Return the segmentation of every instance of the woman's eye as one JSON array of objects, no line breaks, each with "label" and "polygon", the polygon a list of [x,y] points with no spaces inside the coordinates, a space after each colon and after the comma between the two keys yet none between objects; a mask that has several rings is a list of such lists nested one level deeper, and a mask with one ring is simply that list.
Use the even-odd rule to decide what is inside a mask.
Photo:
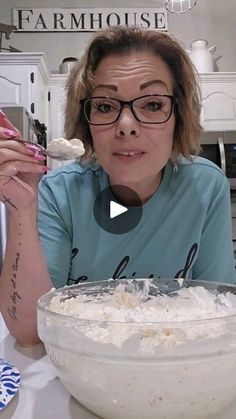
[{"label": "woman's eye", "polygon": [[112,111],[112,105],[108,103],[100,103],[102,104],[98,104],[97,103],[96,108],[98,112],[107,113],[111,111]]},{"label": "woman's eye", "polygon": [[144,107],[146,110],[154,112],[155,111],[161,110],[163,108],[164,104],[163,102],[151,101],[153,102],[150,102],[146,103]]}]

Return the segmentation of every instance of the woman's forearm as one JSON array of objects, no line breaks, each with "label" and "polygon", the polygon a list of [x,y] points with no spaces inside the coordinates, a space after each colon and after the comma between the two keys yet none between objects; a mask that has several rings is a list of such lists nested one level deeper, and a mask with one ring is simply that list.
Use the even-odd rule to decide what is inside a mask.
[{"label": "woman's forearm", "polygon": [[23,212],[13,216],[9,213],[8,220],[8,238],[0,283],[0,309],[4,318],[5,322],[11,333],[19,343],[25,346],[30,346],[36,344],[39,340],[37,329],[36,304],[39,297],[50,290],[52,285],[47,268],[38,235],[36,216],[36,211]]}]

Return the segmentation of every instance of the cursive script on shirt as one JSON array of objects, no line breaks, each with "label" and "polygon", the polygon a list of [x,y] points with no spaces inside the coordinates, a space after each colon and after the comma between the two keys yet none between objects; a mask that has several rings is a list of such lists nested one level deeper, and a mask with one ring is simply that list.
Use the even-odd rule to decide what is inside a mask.
[{"label": "cursive script on shirt", "polygon": [[[191,247],[187,255],[186,260],[184,267],[177,272],[174,277],[177,278],[188,278],[189,273],[192,268],[196,258],[198,247],[197,243],[194,243]],[[124,273],[128,265],[130,260],[130,256],[126,255],[118,264],[110,278],[117,279],[124,279],[128,277]],[[75,279],[71,278],[70,275],[67,281],[67,285],[77,284],[81,282],[89,280],[88,276],[84,274]],[[71,261],[78,255],[79,251],[76,247],[72,251],[72,256]],[[148,278],[155,278],[159,276],[152,273],[147,275]],[[132,272],[133,274],[127,278],[136,278],[136,272]]]}]

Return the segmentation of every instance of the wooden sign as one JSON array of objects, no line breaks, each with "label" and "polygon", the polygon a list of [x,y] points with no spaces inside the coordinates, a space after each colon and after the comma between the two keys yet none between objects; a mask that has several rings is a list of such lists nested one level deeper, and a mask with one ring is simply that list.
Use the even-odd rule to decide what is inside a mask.
[{"label": "wooden sign", "polygon": [[89,8],[84,9],[78,8],[58,8],[54,9],[48,8],[13,8],[13,24],[17,27],[16,32],[93,32],[108,26],[121,25],[138,25],[145,29],[154,29],[164,31],[168,31],[167,16],[167,10],[164,8],[115,8],[111,9],[105,8]]}]

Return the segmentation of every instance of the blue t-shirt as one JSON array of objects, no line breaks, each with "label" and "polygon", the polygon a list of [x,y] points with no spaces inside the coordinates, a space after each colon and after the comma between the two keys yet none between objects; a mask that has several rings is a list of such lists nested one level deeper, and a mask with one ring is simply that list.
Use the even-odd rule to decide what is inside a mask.
[{"label": "blue t-shirt", "polygon": [[112,234],[102,229],[95,220],[93,211],[94,201],[99,192],[110,185],[108,177],[101,167],[82,166],[76,162],[54,170],[42,178],[39,191],[39,232],[51,278],[55,287],[74,284],[84,280],[93,281],[114,278],[143,278],[150,277],[161,278],[186,277],[231,283],[236,281],[233,250],[229,183],[222,171],[213,163],[197,156],[191,161],[183,159],[175,166],[170,162],[166,165],[161,183],[155,194],[144,205],[141,220],[133,230],[122,234]]}]

